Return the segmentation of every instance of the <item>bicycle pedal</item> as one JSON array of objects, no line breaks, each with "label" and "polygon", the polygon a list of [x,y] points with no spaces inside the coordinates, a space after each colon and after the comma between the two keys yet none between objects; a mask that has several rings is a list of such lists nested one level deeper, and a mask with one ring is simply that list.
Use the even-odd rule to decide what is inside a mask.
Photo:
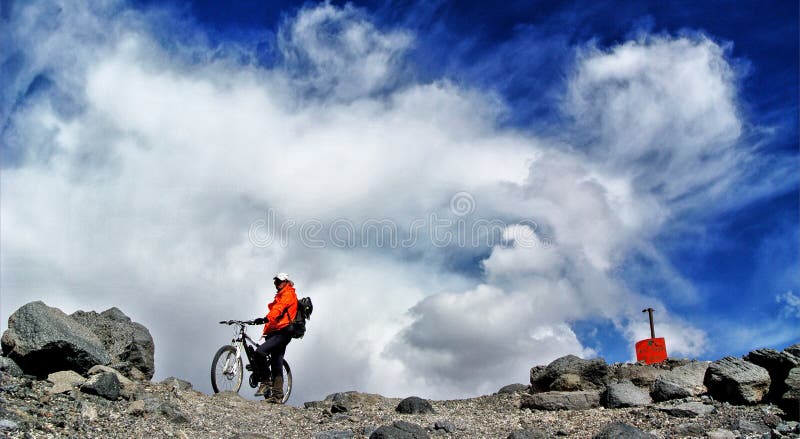
[{"label": "bicycle pedal", "polygon": [[251,371],[252,371],[252,366],[251,364],[247,364],[246,366],[246,370]]}]

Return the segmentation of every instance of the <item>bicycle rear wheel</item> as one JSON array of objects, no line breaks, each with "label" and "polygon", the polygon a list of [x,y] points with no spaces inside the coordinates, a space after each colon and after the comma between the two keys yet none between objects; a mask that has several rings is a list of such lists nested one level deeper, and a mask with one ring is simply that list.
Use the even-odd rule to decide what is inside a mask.
[{"label": "bicycle rear wheel", "polygon": [[281,403],[285,403],[288,399],[291,393],[292,387],[292,376],[290,367],[288,363],[284,358],[283,362],[284,374],[284,381],[283,386],[284,396]]},{"label": "bicycle rear wheel", "polygon": [[238,392],[241,386],[243,375],[243,370],[241,358],[237,358],[236,354],[236,350],[233,346],[227,345],[220,348],[216,353],[213,359],[211,367],[211,379],[212,387],[215,393],[226,391]]}]

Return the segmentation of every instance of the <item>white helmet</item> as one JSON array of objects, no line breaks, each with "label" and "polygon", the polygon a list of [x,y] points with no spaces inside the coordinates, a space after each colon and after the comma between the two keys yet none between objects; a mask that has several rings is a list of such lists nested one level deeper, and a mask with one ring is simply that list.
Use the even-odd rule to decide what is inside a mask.
[{"label": "white helmet", "polygon": [[286,273],[282,272],[275,275],[274,278],[275,279],[282,281],[289,281],[289,275]]}]

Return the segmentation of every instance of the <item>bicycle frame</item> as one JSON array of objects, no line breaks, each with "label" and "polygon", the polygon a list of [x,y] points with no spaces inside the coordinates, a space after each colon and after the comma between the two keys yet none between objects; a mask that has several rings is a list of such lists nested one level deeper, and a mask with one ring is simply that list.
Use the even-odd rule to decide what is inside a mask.
[{"label": "bicycle frame", "polygon": [[[239,328],[237,336],[232,339],[231,344],[235,349],[236,354],[235,358],[226,360],[234,362],[230,366],[231,367],[242,358],[242,351],[244,351],[249,364],[249,370],[256,372],[256,362],[254,356],[255,349],[258,345],[246,332],[245,325],[239,323]],[[228,370],[229,366],[226,362],[223,370]]]}]

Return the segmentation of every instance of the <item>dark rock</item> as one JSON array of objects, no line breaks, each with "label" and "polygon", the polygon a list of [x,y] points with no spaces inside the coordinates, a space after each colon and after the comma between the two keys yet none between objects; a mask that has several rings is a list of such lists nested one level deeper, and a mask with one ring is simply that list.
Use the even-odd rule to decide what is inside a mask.
[{"label": "dark rock", "polygon": [[163,402],[159,407],[158,411],[170,421],[174,423],[189,423],[190,421],[189,417],[175,405],[168,402]]},{"label": "dark rock", "polygon": [[746,435],[755,434],[768,434],[772,431],[769,427],[761,423],[754,422],[744,419],[739,419],[736,425],[736,429],[741,433]]},{"label": "dark rock", "polygon": [[706,373],[704,383],[708,389],[709,394],[718,400],[725,401],[735,404],[754,404],[761,401],[769,388],[770,384],[770,378],[766,369],[741,359],[732,357],[726,357],[710,364]]},{"label": "dark rock", "polygon": [[787,419],[795,421],[800,421],[800,367],[797,367],[790,370],[784,383],[786,390],[782,396],[779,404],[786,414]]},{"label": "dark rock", "polygon": [[786,391],[785,382],[790,370],[795,367],[800,367],[800,358],[788,352],[779,352],[773,349],[759,349],[750,352],[743,358],[749,362],[765,368],[768,372],[770,377],[770,386],[764,401],[778,402]]},{"label": "dark rock", "polygon": [[154,343],[151,335],[147,328],[139,323],[134,322],[119,309],[114,307],[100,313],[79,311],[73,313],[71,317],[90,329],[101,341],[112,359],[113,367],[134,379],[138,379],[130,374],[130,369],[134,367],[143,373],[148,380],[152,379],[154,371]]},{"label": "dark rock", "polygon": [[653,386],[652,396],[655,401],[663,401],[684,398],[692,396],[697,396],[706,393],[707,389],[704,383],[705,375],[709,365],[707,362],[692,362],[673,369],[664,373],[657,378]]},{"label": "dark rock", "polygon": [[22,306],[9,317],[8,329],[2,335],[2,348],[5,355],[14,360],[25,373],[34,375],[41,379],[53,372],[64,370],[74,370],[83,374],[96,364],[108,364],[111,359],[100,340],[87,328],[56,308],[49,307],[39,300]]},{"label": "dark rock", "polygon": [[456,426],[451,422],[444,420],[446,421],[436,421],[434,424],[434,429],[437,430],[443,430],[448,433],[451,433],[456,431]]},{"label": "dark rock", "polygon": [[778,433],[785,435],[792,433],[800,433],[800,423],[793,421],[789,421],[787,422],[783,422],[775,427]]},{"label": "dark rock", "polygon": [[554,391],[552,392],[545,392],[528,395],[524,395],[521,404],[521,408],[526,408],[542,410],[583,410],[600,407],[600,392],[593,391],[560,392]]},{"label": "dark rock", "polygon": [[615,383],[610,383],[607,387],[604,400],[606,407],[611,408],[634,407],[648,405],[653,402],[648,392],[636,386],[630,381],[622,381]]},{"label": "dark rock", "polygon": [[619,422],[614,422],[609,424],[593,437],[595,439],[654,439],[654,436],[639,429],[633,426]]},{"label": "dark rock", "polygon": [[510,394],[527,392],[529,387],[529,386],[519,383],[511,384],[504,386],[498,390],[497,394]]},{"label": "dark rock", "polygon": [[507,436],[507,439],[548,439],[550,436],[545,431],[538,429],[522,429],[514,431]]},{"label": "dark rock", "polygon": [[396,408],[397,412],[405,414],[421,414],[434,413],[433,407],[431,405],[427,400],[414,396],[403,399]]},{"label": "dark rock", "polygon": [[564,391],[591,390],[603,390],[608,379],[608,367],[604,360],[600,358],[585,360],[573,355],[569,355],[555,360],[543,369],[536,367],[531,370],[531,392]]},{"label": "dark rock", "polygon": [[8,374],[12,376],[19,377],[23,376],[24,372],[22,370],[13,359],[4,356],[0,356],[0,371]]},{"label": "dark rock", "polygon": [[314,434],[313,439],[351,439],[355,437],[355,433],[350,430],[328,430],[330,431],[325,431]]},{"label": "dark rock", "polygon": [[119,398],[121,389],[121,383],[115,374],[110,372],[103,372],[92,376],[81,385],[81,391],[91,394],[94,394],[110,400],[115,400]]},{"label": "dark rock", "polygon": [[330,409],[331,413],[341,413],[350,411],[350,408],[348,404],[344,402],[334,402],[331,407]]},{"label": "dark rock", "polygon": [[708,415],[717,411],[713,406],[704,404],[699,402],[688,402],[674,406],[658,407],[659,410],[675,417],[692,417]]},{"label": "dark rock", "polygon": [[428,439],[429,436],[426,430],[422,427],[418,425],[403,421],[396,421],[389,425],[385,425],[380,427],[370,434],[369,439]]}]

